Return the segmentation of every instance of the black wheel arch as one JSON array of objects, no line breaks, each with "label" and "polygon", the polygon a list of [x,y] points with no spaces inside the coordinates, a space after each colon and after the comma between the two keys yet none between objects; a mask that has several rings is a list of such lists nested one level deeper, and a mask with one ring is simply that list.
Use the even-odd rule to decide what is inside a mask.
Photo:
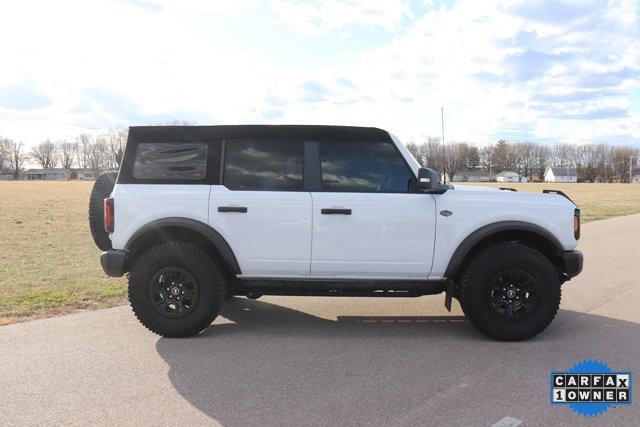
[{"label": "black wheel arch", "polygon": [[445,272],[445,277],[455,280],[457,279],[466,261],[475,254],[491,245],[506,241],[517,241],[540,251],[543,255],[547,256],[561,274],[565,268],[562,255],[564,250],[559,240],[550,232],[542,227],[535,224],[522,221],[502,221],[483,226],[471,233],[461,242],[452,256]]},{"label": "black wheel arch", "polygon": [[230,275],[242,274],[235,255],[227,241],[220,233],[210,226],[200,221],[188,218],[176,217],[171,217],[153,221],[140,228],[130,237],[125,246],[129,254],[129,264],[146,249],[161,243],[180,240],[189,242],[213,251]]}]

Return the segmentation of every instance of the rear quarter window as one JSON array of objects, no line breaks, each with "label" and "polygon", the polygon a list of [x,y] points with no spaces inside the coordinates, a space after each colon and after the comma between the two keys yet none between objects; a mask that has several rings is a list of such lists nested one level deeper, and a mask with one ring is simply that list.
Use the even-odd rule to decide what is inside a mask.
[{"label": "rear quarter window", "polygon": [[207,169],[207,145],[203,143],[141,143],[137,146],[132,176],[137,179],[168,180],[200,180],[205,178]]}]

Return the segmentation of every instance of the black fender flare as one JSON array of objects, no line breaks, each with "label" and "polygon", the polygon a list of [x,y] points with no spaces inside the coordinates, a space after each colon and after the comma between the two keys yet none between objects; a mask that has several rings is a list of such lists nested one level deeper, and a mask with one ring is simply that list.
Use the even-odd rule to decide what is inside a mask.
[{"label": "black fender flare", "polygon": [[558,253],[563,252],[564,250],[559,240],[550,232],[542,227],[535,224],[522,221],[502,221],[483,226],[479,228],[466,237],[459,245],[452,256],[445,271],[445,277],[450,278],[454,276],[459,270],[463,261],[475,245],[484,239],[500,232],[513,231],[523,231],[536,234],[547,241],[551,243]]},{"label": "black fender flare", "polygon": [[211,242],[213,246],[217,249],[228,267],[233,274],[241,274],[240,268],[234,253],[229,244],[220,233],[210,226],[200,221],[192,219],[179,217],[170,217],[153,221],[138,229],[128,240],[125,246],[125,250],[130,250],[137,239],[148,232],[168,227],[178,227],[188,229],[201,235]]}]

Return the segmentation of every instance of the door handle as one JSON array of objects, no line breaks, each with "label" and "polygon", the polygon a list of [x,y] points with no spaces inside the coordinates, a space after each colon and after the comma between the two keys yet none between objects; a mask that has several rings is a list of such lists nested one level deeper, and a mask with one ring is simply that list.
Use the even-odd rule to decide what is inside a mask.
[{"label": "door handle", "polygon": [[218,207],[218,212],[226,212],[243,213],[247,213],[247,207],[224,206],[223,206],[219,206],[221,207]]},{"label": "door handle", "polygon": [[351,209],[333,208],[325,208],[321,209],[321,214],[326,214],[330,215],[335,214],[347,215],[351,215],[352,213]]}]

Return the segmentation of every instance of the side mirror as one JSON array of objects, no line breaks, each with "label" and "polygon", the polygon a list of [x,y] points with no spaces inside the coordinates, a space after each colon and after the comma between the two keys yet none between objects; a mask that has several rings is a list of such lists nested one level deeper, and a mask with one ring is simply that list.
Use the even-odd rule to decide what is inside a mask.
[{"label": "side mirror", "polygon": [[[435,183],[434,178],[435,172],[428,168],[419,168],[418,173],[418,179],[416,185],[416,189],[421,190],[431,190]],[[437,183],[437,178],[436,181]]]}]

